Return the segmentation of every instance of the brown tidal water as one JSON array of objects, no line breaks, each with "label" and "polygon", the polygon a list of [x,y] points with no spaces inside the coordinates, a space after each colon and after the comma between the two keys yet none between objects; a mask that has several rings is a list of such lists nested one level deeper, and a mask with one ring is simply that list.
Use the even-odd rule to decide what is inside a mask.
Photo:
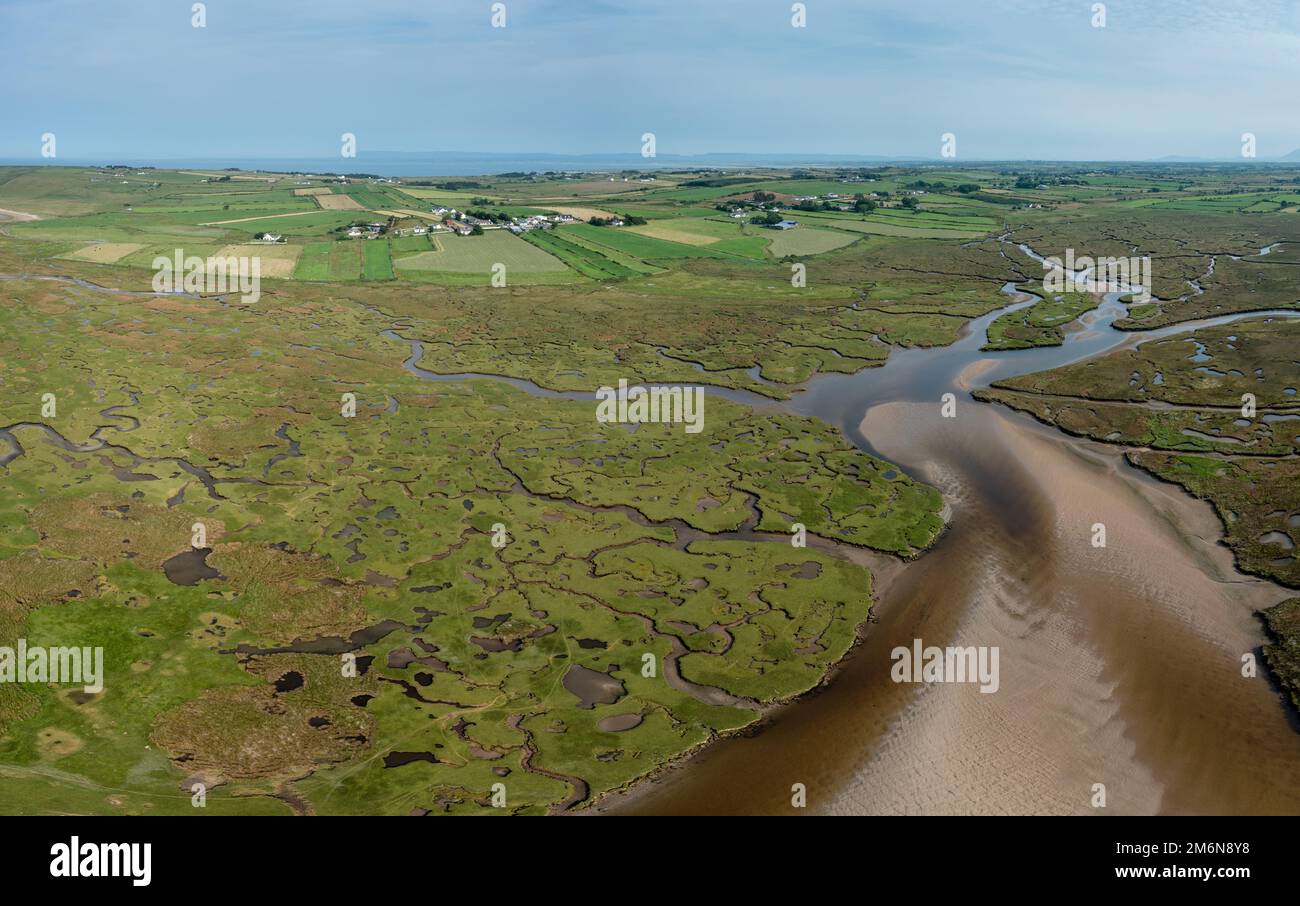
[{"label": "brown tidal water", "polygon": [[[1143,339],[1109,329],[1119,304],[1109,300],[1072,328],[1064,348],[1016,353],[979,353],[989,315],[952,348],[895,352],[886,368],[815,384],[792,407],[842,424],[849,439],[940,488],[952,511],[948,531],[932,551],[901,569],[878,590],[877,619],[826,688],[773,713],[756,736],[727,738],[627,793],[605,799],[594,811],[630,814],[1237,814],[1300,813],[1300,735],[1281,696],[1266,677],[1242,678],[1240,659],[1264,641],[1256,611],[1290,595],[1277,585],[1236,572],[1212,507],[1127,465],[1119,449],[1069,437],[1007,410],[973,401],[967,391],[998,377],[1050,367]],[[1001,688],[986,695],[974,684],[900,684],[890,680],[891,650],[920,638],[925,645],[998,646]],[[957,394],[957,418],[941,418],[939,399],[944,391]],[[791,807],[791,785],[807,786],[807,809]],[[1107,525],[1107,547],[1092,547],[1092,525]],[[1105,784],[1106,807],[1092,807],[1093,784]]]}]

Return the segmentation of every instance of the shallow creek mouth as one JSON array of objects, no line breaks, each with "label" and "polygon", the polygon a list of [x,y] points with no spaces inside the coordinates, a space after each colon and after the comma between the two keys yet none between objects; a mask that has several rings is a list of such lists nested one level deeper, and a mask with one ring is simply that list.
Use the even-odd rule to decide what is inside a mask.
[{"label": "shallow creek mouth", "polygon": [[[1108,811],[1120,813],[1294,813],[1300,810],[1300,735],[1284,702],[1267,678],[1243,679],[1239,658],[1258,649],[1263,637],[1255,612],[1294,593],[1236,570],[1211,506],[1126,464],[1122,449],[1069,436],[1002,407],[980,404],[968,392],[999,379],[1060,366],[1126,346],[1246,318],[1300,318],[1295,311],[1240,313],[1134,334],[1111,326],[1126,308],[1114,293],[1070,325],[1062,346],[1002,352],[981,352],[992,320],[1037,299],[1022,300],[970,322],[951,347],[892,350],[885,365],[850,375],[819,375],[787,404],[789,410],[838,424],[852,443],[939,487],[953,510],[948,530],[934,548],[878,590],[877,620],[821,692],[771,713],[756,736],[722,739],[683,765],[600,803],[596,810],[626,813],[790,813],[791,784],[806,784],[809,812],[870,814],[967,813],[1090,813],[1093,784],[1106,784]],[[974,685],[913,685],[892,682],[890,652],[916,639],[927,645],[997,646],[1001,653],[1001,689],[985,695]],[[1108,548],[1092,549],[1089,530],[1096,521],[1108,524]],[[940,400],[949,391],[957,397],[957,418],[942,419]]]},{"label": "shallow creek mouth", "polygon": [[[724,739],[629,791],[605,797],[593,811],[624,813],[789,813],[792,783],[806,784],[810,813],[1091,813],[1093,784],[1106,785],[1109,811],[1124,813],[1292,813],[1300,811],[1300,734],[1278,691],[1266,677],[1241,678],[1239,659],[1264,641],[1255,612],[1290,595],[1283,587],[1236,571],[1211,506],[1126,464],[1122,449],[1065,435],[1000,407],[976,403],[968,392],[997,380],[1065,365],[1120,348],[1249,318],[1297,318],[1297,311],[1242,312],[1133,333],[1112,327],[1127,311],[1116,292],[1066,327],[1062,346],[981,352],[994,319],[1040,300],[1006,285],[1013,302],[968,323],[957,342],[947,347],[894,349],[884,364],[851,374],[819,374],[782,403],[752,392],[709,387],[707,394],[838,424],[850,442],[941,488],[953,512],[949,529],[920,560],[878,578],[876,620],[821,692],[768,713],[758,733]],[[982,695],[975,685],[921,686],[890,681],[890,651],[920,638],[927,644],[997,646],[1001,653],[1001,690]],[[421,368],[421,343],[389,330],[384,336],[410,344],[407,370],[429,381],[495,378],[537,396],[590,400],[594,394],[550,391],[526,380],[479,374],[438,375]],[[1090,529],[1098,521],[1107,523],[1111,541],[1103,553],[1091,547]],[[958,418],[941,419],[941,397],[950,392],[957,396]]]},{"label": "shallow creek mouth", "polygon": [[[1255,612],[1290,595],[1281,586],[1236,572],[1211,506],[1126,464],[1122,449],[1069,436],[1001,407],[976,403],[968,393],[998,379],[1053,368],[1122,347],[1247,318],[1295,318],[1300,311],[1245,312],[1131,334],[1111,326],[1127,310],[1114,293],[1068,326],[1062,346],[1003,352],[981,352],[992,320],[1038,300],[1006,286],[1014,302],[968,323],[957,342],[947,347],[893,349],[885,363],[850,375],[818,375],[783,403],[752,392],[709,387],[706,392],[762,408],[813,416],[839,426],[853,444],[940,488],[952,511],[948,529],[933,549],[913,563],[878,571],[874,622],[822,691],[768,713],[759,733],[722,739],[632,790],[606,797],[592,810],[628,813],[790,813],[791,784],[806,784],[809,813],[1090,813],[1093,784],[1104,783],[1111,813],[1300,813],[1300,736],[1278,693],[1265,678],[1243,679],[1239,660],[1264,640]],[[890,681],[890,651],[920,638],[927,645],[997,646],[1001,653],[1000,689],[983,695],[975,685],[911,685]],[[409,344],[406,370],[428,381],[492,379],[538,396],[590,400],[594,394],[550,391],[526,380],[474,373],[438,375],[419,367],[424,348],[397,324],[382,336]],[[1091,548],[1090,527],[1100,520],[1108,525],[1108,548]],[[951,391],[957,397],[957,418],[940,418],[940,398]]]}]

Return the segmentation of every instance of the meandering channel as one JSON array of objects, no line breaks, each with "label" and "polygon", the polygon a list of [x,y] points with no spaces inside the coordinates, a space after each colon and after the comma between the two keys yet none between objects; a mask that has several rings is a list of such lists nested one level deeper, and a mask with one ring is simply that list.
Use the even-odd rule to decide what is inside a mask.
[{"label": "meandering channel", "polygon": [[[1300,737],[1279,694],[1266,679],[1241,676],[1241,656],[1258,650],[1263,635],[1254,612],[1294,593],[1236,571],[1210,506],[1127,465],[1119,448],[1071,437],[1017,413],[971,400],[969,391],[1005,377],[1052,368],[1122,347],[1246,318],[1300,318],[1296,311],[1239,313],[1135,334],[1111,326],[1126,310],[1117,292],[1069,326],[1062,346],[1003,352],[982,352],[989,323],[1035,299],[1022,300],[970,322],[957,343],[947,347],[894,350],[883,367],[814,379],[788,403],[791,410],[839,424],[853,443],[940,487],[954,514],[938,546],[904,569],[880,594],[874,623],[824,691],[775,712],[757,736],[724,739],[660,778],[603,801],[596,810],[629,813],[790,813],[791,784],[806,784],[810,813],[1093,813],[1094,784],[1104,784],[1110,813],[1289,813],[1300,809]],[[921,686],[892,682],[890,651],[918,637],[927,645],[997,645],[1001,652],[1001,689],[987,696],[974,685]],[[1089,529],[1100,520],[1110,528],[1107,549],[1092,548]],[[941,417],[942,394],[957,395],[957,418]]]},{"label": "meandering channel", "polygon": [[[808,786],[809,812],[900,813],[934,812],[1092,813],[1096,783],[1106,787],[1107,811],[1118,813],[1293,813],[1300,810],[1300,739],[1276,690],[1264,679],[1241,676],[1240,659],[1263,641],[1255,612],[1289,595],[1282,587],[1236,572],[1211,507],[1126,465],[1121,450],[1045,428],[1027,416],[973,401],[968,392],[1002,378],[1052,368],[1129,345],[1248,318],[1295,318],[1297,311],[1244,312],[1137,333],[1116,330],[1112,324],[1127,311],[1116,293],[1069,325],[1062,346],[1002,352],[980,351],[992,321],[1037,299],[1020,293],[1011,303],[968,323],[957,342],[947,347],[894,349],[884,364],[849,375],[819,374],[783,403],[746,391],[709,388],[708,392],[753,405],[813,416],[838,425],[852,443],[941,488],[953,512],[947,533],[925,557],[878,579],[877,621],[823,692],[773,712],[757,737],[723,739],[662,777],[602,802],[597,810],[652,813],[787,813],[794,782]],[[1001,651],[1001,689],[987,696],[971,685],[910,685],[891,682],[889,652],[917,638],[926,644],[997,645]],[[536,395],[591,400],[591,393],[558,393],[521,379],[470,373],[439,375],[420,368],[421,342],[388,330],[384,337],[409,344],[406,369],[426,380],[496,379]],[[1107,523],[1109,546],[1100,551],[1089,544],[1092,524]],[[957,418],[941,418],[940,399],[947,392],[958,398]],[[12,428],[48,429],[45,425],[15,425],[0,433],[18,451]],[[97,437],[79,453],[109,446]]]},{"label": "meandering channel", "polygon": [[[1098,783],[1107,789],[1107,810],[1120,813],[1285,813],[1300,810],[1300,739],[1286,705],[1267,679],[1241,677],[1241,657],[1258,653],[1263,634],[1255,613],[1291,594],[1275,584],[1237,572],[1212,508],[1126,464],[1120,448],[1071,437],[1014,412],[975,402],[968,393],[1000,379],[1061,366],[1129,346],[1246,319],[1300,317],[1294,310],[1241,312],[1132,333],[1112,326],[1128,312],[1116,291],[1068,326],[1061,346],[984,352],[989,324],[1040,299],[1007,284],[1012,303],[971,321],[951,346],[892,350],[885,364],[850,374],[818,374],[782,403],[745,391],[708,389],[740,402],[813,416],[840,426],[850,442],[940,487],[954,512],[948,531],[934,549],[882,585],[874,624],[823,692],[772,713],[758,736],[723,739],[660,777],[603,800],[595,810],[636,813],[768,813],[789,811],[792,783],[807,785],[811,811],[855,813],[1092,813]],[[926,644],[997,645],[1002,653],[1002,689],[986,696],[974,686],[917,686],[892,683],[890,651],[917,638]],[[437,375],[420,368],[420,343],[389,331],[412,346],[406,369],[428,380],[496,379],[544,396],[591,400],[589,393],[558,393],[518,379],[478,374]],[[1090,546],[1091,526],[1107,522],[1112,538],[1104,553]],[[946,392],[958,396],[958,418],[942,419],[940,401]]]}]

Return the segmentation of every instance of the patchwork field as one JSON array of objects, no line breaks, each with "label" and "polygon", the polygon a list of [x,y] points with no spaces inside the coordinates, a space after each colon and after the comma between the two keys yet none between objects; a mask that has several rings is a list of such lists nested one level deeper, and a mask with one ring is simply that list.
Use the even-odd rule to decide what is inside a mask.
[{"label": "patchwork field", "polygon": [[393,266],[388,240],[372,241],[362,243],[363,258],[362,267],[362,277],[366,280],[391,280],[394,276]]},{"label": "patchwork field", "polygon": [[365,209],[362,204],[350,195],[328,194],[315,194],[314,199],[321,209],[328,210],[351,211],[360,211]]},{"label": "patchwork field", "polygon": [[142,244],[136,243],[96,243],[64,254],[65,257],[97,263],[113,263],[142,248]]},{"label": "patchwork field", "polygon": [[675,221],[655,221],[645,225],[628,227],[628,231],[645,236],[698,246],[706,246],[718,242],[721,237],[698,230],[693,230],[688,226],[684,227],[677,225]]},{"label": "patchwork field", "polygon": [[[880,366],[896,348],[949,345],[979,316],[1007,305],[1007,282],[1035,291],[1044,272],[1021,248],[1150,254],[1157,298],[1128,312],[1132,330],[1253,307],[1295,308],[1300,220],[1286,212],[1291,171],[1158,172],[1069,169],[1069,185],[979,169],[657,172],[654,180],[610,181],[593,173],[356,181],[326,194],[299,175],[30,166],[0,169],[0,206],[42,218],[0,223],[0,478],[0,642],[102,643],[107,677],[96,694],[49,684],[0,684],[0,811],[189,814],[189,784],[206,783],[210,814],[488,814],[496,783],[520,815],[581,809],[724,735],[756,727],[768,706],[818,688],[869,621],[875,584],[861,549],[906,560],[922,554],[945,529],[939,492],[848,443],[840,427],[757,404],[791,397],[803,381]],[[1298,323],[1255,317],[999,384],[979,395],[1098,442],[1123,445],[1135,465],[1212,502],[1242,568],[1300,588]],[[256,307],[150,290],[153,257],[258,256],[274,287]],[[696,435],[670,424],[619,425],[596,422],[589,394],[621,380],[705,387],[707,417]],[[430,204],[451,204],[484,223],[578,209],[645,217],[647,224],[414,236],[409,229]],[[994,348],[1055,344],[1093,299],[1052,296],[993,322]],[[1273,613],[1271,659],[1294,676],[1294,609]],[[777,195],[796,230],[767,230],[756,190]],[[809,285],[791,285],[791,261],[809,261]],[[875,198],[870,214],[843,210],[859,194]],[[830,207],[796,211],[794,198],[817,195]],[[789,544],[793,524],[806,526],[809,548]],[[375,238],[348,238],[357,223],[376,223]],[[751,392],[750,406],[724,398],[718,388]],[[41,415],[42,394],[53,392],[58,416]],[[496,263],[508,269],[505,288],[489,285]],[[1243,417],[1242,394],[1254,394],[1259,411]],[[288,241],[253,242],[265,230]]]},{"label": "patchwork field", "polygon": [[360,243],[352,242],[313,242],[305,245],[294,275],[295,279],[317,281],[346,281],[355,280],[360,277],[362,265],[362,249]]},{"label": "patchwork field", "polygon": [[259,258],[262,277],[287,278],[291,276],[303,250],[302,246],[277,243],[250,243],[229,245],[217,251],[215,257],[222,258],[236,257]]},{"label": "patchwork field", "polygon": [[379,210],[375,212],[382,215],[398,219],[411,218],[416,218],[427,222],[436,221],[441,218],[428,212],[409,208],[403,208],[392,210]]},{"label": "patchwork field", "polygon": [[505,264],[508,273],[516,270],[521,273],[558,273],[567,270],[562,261],[506,231],[494,230],[477,237],[462,237],[442,234],[438,239],[440,249],[420,253],[399,259],[397,265],[400,269],[407,270],[482,274],[486,283],[495,263]]},{"label": "patchwork field", "polygon": [[550,210],[560,214],[567,214],[580,220],[587,221],[593,218],[601,218],[608,219],[619,216],[615,213],[597,208],[565,205],[549,207]]},{"label": "patchwork field", "polygon": [[[448,245],[448,254],[416,258],[395,247],[396,257],[407,260],[393,272],[397,279],[475,286],[491,276],[483,267],[505,257],[519,260],[502,262],[534,283],[630,280],[659,273],[674,263],[695,257],[760,261],[776,258],[822,256],[851,244],[856,234],[957,238],[975,237],[1000,225],[986,210],[992,206],[962,195],[933,194],[921,212],[881,208],[865,218],[837,211],[795,212],[801,228],[784,232],[751,226],[716,209],[768,185],[779,197],[793,199],[796,192],[844,190],[844,184],[834,179],[797,180],[757,177],[742,184],[727,180],[696,180],[665,172],[650,181],[496,178],[449,180],[433,185],[358,179],[343,185],[301,185],[302,178],[292,175],[153,171],[146,173],[62,169],[56,175],[40,168],[17,168],[7,176],[0,199],[44,219],[11,227],[14,238],[62,240],[106,247],[102,252],[84,252],[100,263],[147,268],[151,251],[211,240],[220,246],[243,243],[263,232],[274,232],[305,248],[326,241],[347,241],[346,230],[357,223],[387,222],[394,230],[439,219],[427,207],[437,203],[498,220],[564,212],[580,219],[639,215],[648,222],[624,228],[602,228],[579,224],[535,232],[517,243],[492,237],[494,229],[468,239],[483,245],[478,250]],[[371,263],[352,268],[350,253],[310,248],[287,278],[310,280],[388,279],[379,252],[354,252]],[[873,188],[896,190],[898,180],[885,176],[871,182]],[[575,203],[572,199],[598,196],[614,201],[609,206]],[[141,246],[114,258],[114,246]],[[77,245],[54,251],[54,255],[76,253]]]},{"label": "patchwork field", "polygon": [[831,251],[858,241],[858,237],[838,230],[817,228],[802,225],[790,230],[764,230],[764,236],[768,241],[768,251],[774,257],[781,258],[793,256],[809,256]]},{"label": "patchwork field", "polygon": [[[209,813],[483,812],[483,792],[504,781],[512,813],[533,813],[583,804],[718,736],[754,722],[760,704],[811,689],[850,645],[871,604],[869,573],[828,553],[728,536],[746,523],[783,533],[796,518],[827,537],[909,554],[929,543],[941,526],[938,495],[847,446],[834,428],[801,418],[756,418],[751,409],[714,398],[702,436],[654,425],[636,433],[593,423],[588,403],[529,396],[499,383],[426,383],[401,367],[411,350],[387,331],[425,338],[427,367],[446,368],[457,351],[443,341],[493,327],[513,333],[537,320],[507,296],[404,292],[396,283],[282,285],[269,305],[241,307],[176,296],[129,296],[60,282],[10,281],[0,307],[7,364],[0,425],[31,419],[26,402],[40,387],[59,387],[61,446],[33,427],[7,428],[23,451],[0,466],[9,487],[0,515],[0,637],[94,638],[105,645],[104,691],[71,697],[50,686],[0,689],[0,806],[6,810],[170,814],[191,809],[185,783],[207,783]],[[387,241],[307,243],[297,267],[325,268],[335,248],[387,261]],[[612,361],[582,305],[555,311],[587,353]],[[354,648],[366,666],[351,678],[337,665]],[[339,417],[343,389],[358,394],[357,417]],[[13,269],[15,240],[0,239],[0,267]],[[191,525],[205,523],[209,548],[194,552]],[[676,545],[680,524],[713,536]],[[500,249],[541,251],[502,233]],[[503,548],[492,543],[498,521],[512,538]],[[663,672],[642,675],[647,654]],[[516,364],[547,367],[523,354]],[[730,641],[712,628],[725,619]]]},{"label": "patchwork field", "polygon": [[221,221],[213,221],[201,224],[203,226],[219,226],[235,224],[260,223],[282,218],[309,216],[314,213],[310,211],[299,211],[287,213],[258,215]]}]

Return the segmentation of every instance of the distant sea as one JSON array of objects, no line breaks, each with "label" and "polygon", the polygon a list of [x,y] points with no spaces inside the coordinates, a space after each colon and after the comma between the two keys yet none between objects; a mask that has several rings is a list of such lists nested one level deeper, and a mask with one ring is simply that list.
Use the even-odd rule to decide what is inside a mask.
[{"label": "distant sea", "polygon": [[25,165],[100,166],[118,164],[139,167],[216,170],[234,167],[245,170],[331,174],[365,173],[383,176],[467,176],[519,172],[642,170],[673,168],[728,168],[818,166],[877,166],[890,162],[905,162],[905,158],[804,154],[773,154],[755,155],[720,153],[697,155],[660,155],[647,159],[638,154],[552,154],[534,153],[504,154],[473,152],[364,152],[353,158],[332,157],[326,158],[291,157],[279,158],[143,158],[126,155],[87,159],[66,158],[40,159],[0,158],[0,165]]},{"label": "distant sea", "polygon": [[725,169],[817,167],[879,167],[887,165],[954,168],[991,165],[1057,167],[1086,165],[1144,164],[1150,166],[1260,166],[1291,164],[1300,159],[1299,149],[1286,157],[1251,160],[1167,159],[1148,161],[1064,161],[1030,160],[1001,161],[993,159],[971,158],[955,161],[913,156],[849,155],[795,153],[776,154],[714,153],[694,155],[661,154],[649,159],[637,153],[554,154],[550,153],[434,152],[363,152],[354,158],[330,157],[193,157],[159,158],[119,155],[90,158],[0,158],[0,166],[60,165],[81,167],[120,164],[136,167],[215,170],[232,169],[323,174],[364,173],[389,177],[485,176],[511,172],[652,170],[657,169]]}]

